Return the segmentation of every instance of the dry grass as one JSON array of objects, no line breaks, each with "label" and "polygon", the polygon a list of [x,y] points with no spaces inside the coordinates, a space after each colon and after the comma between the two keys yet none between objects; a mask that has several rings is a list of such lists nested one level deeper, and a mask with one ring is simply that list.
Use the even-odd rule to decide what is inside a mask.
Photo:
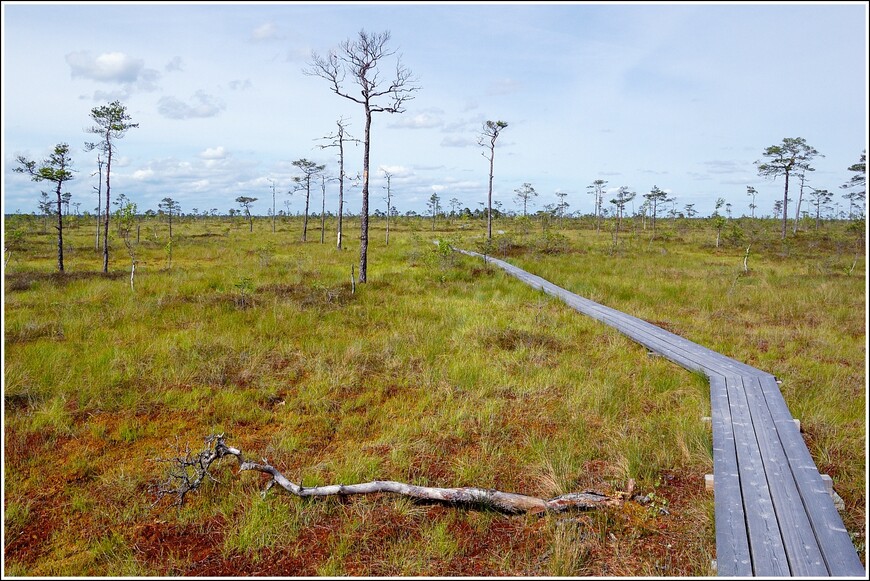
[{"label": "dry grass", "polygon": [[[6,574],[22,575],[363,575],[706,575],[714,548],[712,497],[703,491],[703,474],[711,470],[710,434],[698,418],[710,414],[707,382],[656,357],[609,329],[473,260],[439,253],[425,224],[403,219],[392,225],[389,248],[377,227],[372,234],[368,283],[350,295],[349,274],[357,252],[297,241],[299,224],[256,224],[253,236],[243,224],[217,220],[177,223],[171,270],[165,256],[165,224],[144,223],[134,294],[120,253],[113,259],[111,276],[93,275],[99,264],[89,228],[69,229],[68,275],[52,275],[51,238],[12,218],[6,225],[26,233],[5,272],[4,466]],[[773,242],[752,256],[750,276],[738,276],[742,250],[711,248],[703,228],[649,244],[630,232],[615,253],[604,236],[571,223],[562,237],[512,234],[511,254],[520,265],[591,298],[671,327],[674,331],[785,378],[784,395],[806,428],[812,453],[832,474],[851,511],[846,525],[857,533],[864,529],[864,352],[863,260],[849,277],[840,268],[853,255],[836,250],[847,234],[832,231],[830,240],[797,240],[784,252]],[[254,456],[262,454],[291,478],[309,485],[379,478],[442,486],[485,486],[543,496],[590,488],[612,493],[636,478],[639,491],[659,500],[652,507],[631,502],[605,511],[561,517],[508,517],[484,510],[463,510],[388,497],[300,500],[273,492],[260,499],[261,479],[226,466],[180,512],[150,509],[149,483],[162,475],[162,465],[148,460],[171,454],[176,437],[194,447],[213,432],[226,432],[232,444]],[[456,222],[437,234],[474,247],[471,225]]]}]

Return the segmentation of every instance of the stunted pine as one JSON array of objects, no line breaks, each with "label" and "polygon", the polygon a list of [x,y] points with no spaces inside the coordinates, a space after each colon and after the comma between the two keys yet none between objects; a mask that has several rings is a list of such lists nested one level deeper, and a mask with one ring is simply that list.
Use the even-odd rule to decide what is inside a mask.
[{"label": "stunted pine", "polygon": [[180,203],[169,197],[167,197],[162,199],[158,206],[158,208],[166,214],[168,220],[169,238],[171,241],[173,236],[172,229],[173,215],[179,215],[181,208]]},{"label": "stunted pine", "polygon": [[311,184],[312,179],[321,174],[325,170],[325,165],[320,165],[304,158],[292,162],[292,165],[298,168],[302,172],[302,176],[293,176],[294,189],[289,192],[291,194],[296,191],[305,191],[305,208],[304,212],[302,241],[307,242],[307,230],[309,211]]},{"label": "stunted pine", "polygon": [[245,216],[247,217],[249,222],[250,232],[253,232],[253,225],[252,216],[250,210],[253,203],[259,199],[247,196],[239,196],[235,200],[241,207],[244,211]]},{"label": "stunted pine", "polygon": [[523,183],[522,187],[514,190],[516,194],[515,199],[518,203],[522,205],[523,211],[523,217],[527,217],[527,207],[533,198],[537,197],[538,193],[530,183]]},{"label": "stunted pine", "polygon": [[600,225],[602,216],[603,202],[605,188],[608,182],[602,179],[597,179],[592,184],[587,187],[594,199],[594,213],[596,221],[596,232],[600,232]]},{"label": "stunted pine", "polygon": [[610,203],[615,206],[616,223],[614,235],[614,244],[618,244],[618,236],[622,219],[624,215],[626,205],[635,198],[636,194],[635,192],[631,192],[628,187],[622,185],[617,192],[616,197],[610,200]]},{"label": "stunted pine", "polygon": [[[56,145],[52,153],[37,168],[37,163],[19,155],[16,159],[18,165],[13,171],[28,174],[34,182],[48,181],[55,184],[57,229],[58,234],[57,249],[58,271],[64,272],[63,239],[63,212],[64,194],[62,190],[65,183],[73,179],[72,161],[69,155],[69,146],[65,142]],[[47,216],[51,210],[47,195],[43,192],[45,199],[42,203],[41,208]]]},{"label": "stunted pine", "polygon": [[103,272],[108,273],[109,248],[108,239],[109,229],[111,178],[111,166],[116,147],[115,142],[123,137],[129,129],[138,127],[139,123],[132,123],[125,106],[116,100],[107,105],[93,108],[90,115],[95,124],[85,131],[100,136],[100,140],[96,142],[87,142],[84,147],[89,151],[96,149],[105,154],[105,181],[106,187],[105,198],[103,262]]},{"label": "stunted pine", "polygon": [[784,138],[782,144],[767,147],[762,155],[770,160],[762,164],[760,160],[755,162],[758,167],[758,175],[774,179],[779,176],[784,176],[784,192],[780,209],[782,216],[782,229],[781,236],[784,240],[787,234],[789,178],[794,174],[812,170],[810,163],[815,157],[820,155],[816,149],[808,145],[804,138]]},{"label": "stunted pine", "polygon": [[653,232],[653,238],[655,237],[656,231],[656,220],[659,210],[660,205],[664,204],[667,199],[667,193],[654,185],[650,192],[643,195],[649,204],[651,215],[651,220]]},{"label": "stunted pine", "polygon": [[[840,187],[848,191],[844,196],[849,202],[850,206],[849,217],[853,219],[864,215],[864,203],[866,199],[866,149],[860,153],[859,162],[850,166],[847,171],[853,172],[852,178]],[[856,209],[861,210],[856,213]]]},{"label": "stunted pine", "polygon": [[508,123],[504,121],[494,121],[488,120],[482,126],[481,133],[478,139],[478,145],[489,149],[489,154],[482,152],[482,154],[489,162],[488,200],[487,207],[487,241],[491,240],[492,236],[492,200],[494,165],[494,153],[496,141],[500,135],[501,131],[508,127]]}]

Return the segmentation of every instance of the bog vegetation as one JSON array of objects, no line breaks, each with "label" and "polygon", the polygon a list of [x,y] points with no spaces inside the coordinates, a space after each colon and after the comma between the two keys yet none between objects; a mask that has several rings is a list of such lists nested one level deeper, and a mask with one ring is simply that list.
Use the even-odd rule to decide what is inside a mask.
[{"label": "bog vegetation", "polygon": [[[821,472],[830,474],[845,503],[844,521],[863,557],[866,504],[865,410],[866,268],[862,227],[846,221],[811,223],[783,241],[778,221],[759,219],[660,219],[654,234],[633,218],[495,219],[492,241],[486,241],[486,219],[392,217],[388,246],[384,220],[371,220],[368,283],[351,288],[359,241],[345,237],[345,250],[335,249],[334,231],[301,241],[302,218],[174,217],[170,239],[168,221],[127,211],[111,230],[112,262],[104,274],[92,223],[69,216],[63,235],[64,273],[56,272],[57,237],[34,216],[6,216],[4,296],[5,575],[608,575],[708,575],[715,550],[712,494],[704,492],[704,474],[712,472],[709,389],[705,378],[683,370],[480,261],[451,253],[450,244],[497,255],[588,298],[632,314],[775,375]],[[637,482],[633,499],[618,506],[570,514],[507,516],[496,511],[420,503],[389,495],[301,499],[274,489],[261,496],[265,479],[226,461],[180,511],[157,502],[151,486],[165,476],[165,459],[199,448],[210,434],[220,434],[251,457],[263,456],[295,482],[309,486],[388,479],[429,486],[475,486],[547,497],[586,490],[614,494]]]}]

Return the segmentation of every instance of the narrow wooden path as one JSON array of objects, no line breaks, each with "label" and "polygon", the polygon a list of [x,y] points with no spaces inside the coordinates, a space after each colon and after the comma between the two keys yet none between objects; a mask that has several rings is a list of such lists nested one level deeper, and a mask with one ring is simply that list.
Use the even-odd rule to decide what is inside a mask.
[{"label": "narrow wooden path", "polygon": [[503,261],[473,252],[455,249],[464,254],[483,258],[524,282],[562,300],[573,308],[618,330],[650,350],[690,370],[703,373],[710,379],[713,440],[714,491],[717,567],[719,576],[866,577],[866,573],[830,495],[790,413],[774,376],[713,351],[642,320],[576,295],[544,279]]}]

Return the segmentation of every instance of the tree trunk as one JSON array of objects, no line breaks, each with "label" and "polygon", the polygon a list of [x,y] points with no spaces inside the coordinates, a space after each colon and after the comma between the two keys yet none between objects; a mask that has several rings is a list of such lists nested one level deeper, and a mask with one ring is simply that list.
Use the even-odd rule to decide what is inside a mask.
[{"label": "tree trunk", "polygon": [[58,181],[56,193],[57,197],[58,214],[57,221],[58,219],[57,227],[58,233],[57,252],[58,266],[59,272],[64,272],[63,249],[63,228],[62,205],[62,196],[61,192],[62,188],[62,181]]},{"label": "tree trunk", "polygon": [[788,200],[789,178],[789,172],[785,172],[785,181],[782,213],[782,228],[781,237],[784,241],[787,236],[787,206]]},{"label": "tree trunk", "polygon": [[100,228],[101,208],[102,196],[101,192],[102,182],[102,162],[98,157],[98,185],[97,190],[98,196],[98,200],[96,216],[96,231],[95,250],[99,251],[100,237]]},{"label": "tree trunk", "polygon": [[794,226],[793,229],[793,234],[797,233],[798,229],[800,214],[800,210],[802,202],[803,192],[804,188],[805,176],[801,174],[800,178],[801,184],[800,183],[799,197],[796,205]]},{"label": "tree trunk", "polygon": [[487,239],[488,241],[492,239],[492,197],[494,165],[494,142],[491,147],[490,166],[488,189],[488,200],[487,223]]},{"label": "tree trunk", "polygon": [[337,249],[342,250],[342,230],[343,208],[344,172],[344,161],[343,138],[343,131],[340,130],[339,139],[340,162],[339,185],[339,197],[337,223]]},{"label": "tree trunk", "polygon": [[321,237],[320,241],[322,245],[325,241],[325,180],[322,183],[322,199],[321,222]]},{"label": "tree trunk", "polygon": [[307,241],[307,229],[309,209],[310,193],[310,174],[306,174],[306,194],[304,214],[303,224],[303,228],[302,241],[305,242]]},{"label": "tree trunk", "polygon": [[600,233],[601,218],[602,210],[603,196],[603,192],[598,192],[596,195],[596,232]]},{"label": "tree trunk", "polygon": [[370,131],[372,119],[372,114],[367,102],[366,105],[366,122],[364,140],[363,172],[362,205],[360,218],[361,222],[360,245],[360,269],[358,280],[361,283],[367,283],[367,261],[368,239],[369,213],[369,178],[370,156]]},{"label": "tree trunk", "polygon": [[110,208],[110,173],[112,157],[112,150],[110,142],[109,130],[107,130],[106,142],[108,151],[107,155],[106,172],[106,188],[105,211],[103,237],[103,272],[108,274],[109,250],[108,238],[109,234]]},{"label": "tree trunk", "polygon": [[390,224],[391,204],[391,174],[387,173],[387,199],[386,228],[386,245],[389,246],[389,228]]}]

